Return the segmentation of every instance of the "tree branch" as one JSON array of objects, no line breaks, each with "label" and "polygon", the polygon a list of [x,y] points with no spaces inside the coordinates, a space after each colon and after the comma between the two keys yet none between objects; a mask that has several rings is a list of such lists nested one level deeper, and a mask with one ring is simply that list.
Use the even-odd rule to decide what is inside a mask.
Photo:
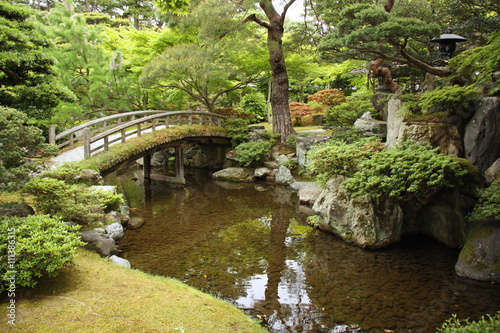
[{"label": "tree branch", "polygon": [[269,29],[271,28],[269,24],[265,22],[264,22],[257,17],[256,14],[252,14],[248,16],[247,16],[243,22],[253,21],[254,22],[267,29]]},{"label": "tree branch", "polygon": [[296,0],[290,0],[285,6],[282,14],[281,15],[283,23],[286,16],[286,14],[289,8]]}]

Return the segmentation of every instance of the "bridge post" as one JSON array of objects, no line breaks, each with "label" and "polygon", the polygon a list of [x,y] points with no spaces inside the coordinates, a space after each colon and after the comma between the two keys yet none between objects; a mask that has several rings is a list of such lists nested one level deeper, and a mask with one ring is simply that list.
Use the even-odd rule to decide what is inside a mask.
[{"label": "bridge post", "polygon": [[55,144],[55,125],[50,125],[49,128],[49,144]]},{"label": "bridge post", "polygon": [[175,147],[175,172],[177,181],[182,184],[185,184],[184,169],[184,151],[181,145],[179,145]]},{"label": "bridge post", "polygon": [[145,180],[150,180],[151,178],[151,152],[143,157],[143,175]]},{"label": "bridge post", "polygon": [[84,150],[84,158],[87,158],[91,156],[90,141],[90,129],[91,128],[87,127],[83,129]]}]

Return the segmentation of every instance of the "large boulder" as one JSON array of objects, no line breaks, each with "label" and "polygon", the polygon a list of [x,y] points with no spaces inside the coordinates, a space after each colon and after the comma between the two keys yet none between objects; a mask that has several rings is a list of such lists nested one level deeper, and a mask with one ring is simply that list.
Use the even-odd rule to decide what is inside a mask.
[{"label": "large boulder", "polygon": [[312,206],[318,198],[321,193],[324,189],[322,187],[315,183],[311,183],[307,185],[300,188],[298,192],[299,196],[299,200],[300,204],[304,204]]},{"label": "large boulder", "polygon": [[251,182],[255,181],[254,169],[250,168],[234,167],[229,167],[231,168],[226,168],[218,171],[212,174],[212,178],[217,180],[221,180],[237,182]]},{"label": "large boulder", "polygon": [[381,121],[373,119],[368,119],[358,118],[354,124],[354,128],[363,133],[363,135],[368,137],[375,136],[385,140],[387,135],[387,124],[385,121]]},{"label": "large boulder", "polygon": [[500,221],[495,221],[482,224],[471,231],[463,248],[460,253],[458,261],[455,267],[458,276],[484,281],[500,282]]},{"label": "large boulder", "polygon": [[398,94],[394,94],[391,98],[388,103],[387,129],[387,136],[386,143],[387,147],[391,147],[395,146],[398,140],[399,135],[400,131],[400,128],[403,124],[403,117],[398,114],[398,112],[402,106],[402,102]]},{"label": "large boulder", "polygon": [[388,103],[393,94],[394,93],[377,92],[373,94],[371,98],[371,102],[374,107],[378,112],[380,116],[383,121],[387,121],[388,115]]},{"label": "large boulder", "polygon": [[115,241],[105,234],[94,231],[81,232],[80,236],[81,240],[86,243],[85,248],[95,251],[103,256],[109,256],[111,252],[115,246]]},{"label": "large boulder", "polygon": [[500,174],[500,158],[499,158],[486,170],[484,174],[485,178],[487,184],[491,184]]},{"label": "large boulder", "polygon": [[500,156],[500,99],[497,97],[483,97],[476,107],[476,112],[466,126],[464,137],[464,141],[465,157],[478,168],[481,172],[485,172]]},{"label": "large boulder", "polygon": [[14,217],[12,216],[21,217],[26,217],[30,215],[33,215],[35,212],[32,207],[31,207],[25,203],[21,203],[11,202],[10,203],[6,203],[0,204],[0,217]]},{"label": "large boulder", "polygon": [[403,219],[402,209],[396,201],[392,200],[388,200],[374,199],[366,196],[353,198],[343,189],[342,184],[347,178],[343,176],[335,175],[327,182],[326,187],[321,193],[313,205],[313,211],[318,215],[318,222],[320,229],[331,232],[347,241],[351,241],[360,247],[381,248],[397,242],[400,240]]},{"label": "large boulder", "polygon": [[400,127],[398,137],[396,141],[407,140],[420,143],[422,142],[426,142],[430,144],[434,147],[440,147],[442,153],[446,155],[452,155],[458,157],[463,156],[463,148],[462,139],[460,134],[458,128],[450,124],[444,123],[402,123]]},{"label": "large boulder", "polygon": [[313,135],[315,136],[296,137],[296,148],[297,162],[300,167],[305,168],[307,161],[306,157],[307,153],[311,150],[313,146],[319,143],[328,141],[330,138],[324,135]]},{"label": "large boulder", "polygon": [[276,171],[274,175],[275,179],[275,182],[280,185],[289,185],[295,182],[295,180],[291,173],[291,171],[287,168],[281,165],[280,166],[277,172]]}]

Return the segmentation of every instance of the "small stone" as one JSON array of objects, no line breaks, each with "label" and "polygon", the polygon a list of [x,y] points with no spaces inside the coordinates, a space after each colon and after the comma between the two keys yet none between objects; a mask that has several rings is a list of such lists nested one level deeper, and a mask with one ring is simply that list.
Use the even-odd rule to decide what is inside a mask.
[{"label": "small stone", "polygon": [[132,230],[139,229],[145,222],[145,220],[141,217],[131,217],[129,220],[127,227],[127,228]]},{"label": "small stone", "polygon": [[116,241],[122,238],[123,238],[124,234],[123,225],[122,227],[121,223],[113,223],[109,225],[107,225],[105,229],[110,238],[111,238]]},{"label": "small stone", "polygon": [[264,178],[270,175],[271,174],[271,170],[269,168],[265,167],[259,167],[257,168],[256,168],[254,173],[255,177],[260,178]]},{"label": "small stone", "polygon": [[129,261],[125,259],[119,257],[115,255],[111,255],[113,256],[110,256],[110,259],[114,264],[125,267],[126,268],[131,268],[131,265]]}]

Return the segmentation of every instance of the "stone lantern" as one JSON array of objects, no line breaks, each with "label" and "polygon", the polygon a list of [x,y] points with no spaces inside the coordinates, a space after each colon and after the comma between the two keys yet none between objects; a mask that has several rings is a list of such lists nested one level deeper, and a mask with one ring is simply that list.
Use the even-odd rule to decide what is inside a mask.
[{"label": "stone lantern", "polygon": [[440,59],[443,60],[447,60],[451,59],[456,48],[456,44],[461,42],[465,42],[467,39],[461,36],[452,33],[452,29],[448,27],[443,35],[442,33],[439,38],[435,38],[429,41],[435,43],[439,43]]}]

